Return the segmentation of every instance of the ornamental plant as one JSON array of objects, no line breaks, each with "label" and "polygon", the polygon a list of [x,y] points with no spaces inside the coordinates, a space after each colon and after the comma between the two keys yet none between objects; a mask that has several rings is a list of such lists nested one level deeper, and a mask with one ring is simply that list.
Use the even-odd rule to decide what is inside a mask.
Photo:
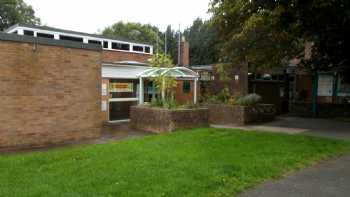
[{"label": "ornamental plant", "polygon": [[[156,100],[152,101],[152,106],[155,106],[169,108],[173,108],[177,105],[176,104],[174,97],[174,89],[176,88],[177,82],[175,78],[171,76],[169,72],[168,73],[166,69],[162,70],[159,70],[156,76],[151,80],[154,82],[157,92],[157,94],[161,96],[161,97]],[[170,56],[169,55],[161,54],[155,54],[152,58],[150,62],[153,67],[157,68],[170,68],[174,67]]]}]

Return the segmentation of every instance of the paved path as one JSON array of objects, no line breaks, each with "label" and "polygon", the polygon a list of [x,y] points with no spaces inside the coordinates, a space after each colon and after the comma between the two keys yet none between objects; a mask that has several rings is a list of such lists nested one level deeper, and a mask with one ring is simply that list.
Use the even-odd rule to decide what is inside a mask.
[{"label": "paved path", "polygon": [[350,122],[345,122],[337,121],[329,119],[322,119],[304,118],[294,117],[282,116],[275,119],[277,120],[270,123],[255,125],[244,126],[226,125],[227,126],[219,125],[212,125],[213,127],[220,128],[236,128],[246,130],[266,131],[277,132],[292,134],[296,134],[301,133],[309,135],[339,139],[345,139],[350,140]]},{"label": "paved path", "polygon": [[324,162],[318,165],[294,174],[288,177],[281,180],[275,181],[267,182],[257,187],[237,196],[240,197],[350,197],[350,155],[347,155],[340,158],[330,161]]},{"label": "paved path", "polygon": [[[350,155],[347,155],[330,161],[326,161],[316,166],[311,167],[276,181],[269,181],[247,191],[239,195],[238,197],[350,197]],[[319,119],[292,117],[283,116],[278,118],[273,122],[259,125],[239,126],[230,125],[226,126],[220,125],[212,125],[213,127],[222,128],[235,128],[247,130],[278,132],[292,134],[296,134],[300,133],[314,136],[327,137],[337,139],[341,139],[350,140],[350,123],[342,122],[326,119]]]}]

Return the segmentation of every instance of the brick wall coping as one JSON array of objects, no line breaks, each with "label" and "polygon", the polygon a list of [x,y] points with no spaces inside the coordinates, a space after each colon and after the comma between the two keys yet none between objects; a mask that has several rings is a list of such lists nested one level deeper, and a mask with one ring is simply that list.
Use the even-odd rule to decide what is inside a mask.
[{"label": "brick wall coping", "polygon": [[102,51],[102,46],[97,44],[89,44],[63,40],[57,40],[46,38],[42,38],[29,36],[12,34],[4,33],[0,32],[0,40],[5,41],[19,42],[28,43],[35,43],[45,45],[57,46],[61,46],[71,48],[83,49],[90,50],[98,51]]},{"label": "brick wall coping", "polygon": [[153,107],[145,105],[143,106],[132,106],[132,108],[136,108],[151,109],[159,111],[173,111],[177,112],[186,111],[191,111],[202,110],[206,110],[209,108],[205,107],[189,108],[190,109],[182,108],[171,109],[158,107]]}]

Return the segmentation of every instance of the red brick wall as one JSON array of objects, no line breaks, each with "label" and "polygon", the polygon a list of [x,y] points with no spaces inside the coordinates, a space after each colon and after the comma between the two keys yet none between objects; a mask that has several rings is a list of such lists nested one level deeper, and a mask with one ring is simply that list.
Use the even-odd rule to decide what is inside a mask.
[{"label": "red brick wall", "polygon": [[296,75],[296,93],[300,95],[297,97],[302,97],[302,94],[305,94],[305,100],[302,101],[307,102],[311,102],[312,98],[312,79],[310,75],[305,75],[299,74],[301,75]]},{"label": "red brick wall", "polygon": [[187,42],[182,41],[180,45],[181,49],[181,60],[180,65],[183,66],[189,66],[190,62],[189,51],[189,43]]},{"label": "red brick wall", "polygon": [[145,63],[149,62],[147,61],[153,56],[146,54],[142,54],[125,52],[113,51],[108,51],[104,50],[102,53],[102,61],[105,62],[111,63],[121,61],[135,61]]},{"label": "red brick wall", "polygon": [[[191,91],[188,93],[184,93],[183,90],[183,81],[179,81],[181,80],[177,81],[177,85],[175,93],[175,98],[177,102],[182,104],[193,103],[194,99],[194,83],[193,81],[189,82],[191,83]],[[199,87],[198,85],[197,88]]]},{"label": "red brick wall", "polygon": [[54,46],[37,45],[17,42],[12,42],[0,41],[0,137],[0,147],[13,147],[40,146],[61,143],[89,138],[94,138],[99,136],[101,131],[101,115],[100,111],[101,101],[100,91],[101,87],[101,51],[77,49]]},{"label": "red brick wall", "polygon": [[[213,74],[215,79],[214,79],[213,83],[211,83],[210,91],[211,95],[215,95],[220,93],[224,88],[229,88],[231,94],[235,96],[239,96],[248,94],[248,71],[247,66],[237,66],[231,69],[226,71],[226,72],[230,73],[227,75],[231,78],[226,81],[223,81],[220,76],[220,73],[217,72],[217,66],[219,66],[220,65],[215,65]],[[235,78],[235,76],[238,76],[238,79]]]}]

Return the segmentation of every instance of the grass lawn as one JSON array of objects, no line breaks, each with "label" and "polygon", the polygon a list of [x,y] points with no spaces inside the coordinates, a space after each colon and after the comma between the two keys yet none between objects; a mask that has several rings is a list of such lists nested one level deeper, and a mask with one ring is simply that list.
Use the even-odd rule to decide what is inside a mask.
[{"label": "grass lawn", "polygon": [[175,133],[127,140],[108,144],[87,146],[26,154],[0,156],[0,196],[8,197],[17,196],[31,196],[36,197],[43,196],[86,197],[93,196],[100,197],[147,196],[151,197],[166,196],[191,196],[195,197],[206,196],[232,196],[267,179],[276,178],[294,170],[299,169],[323,159],[350,151],[350,142],[332,140],[296,135],[290,135],[267,133],[243,132],[225,129],[208,129],[185,130]]},{"label": "grass lawn", "polygon": [[343,122],[349,122],[350,124],[350,118],[346,117],[339,117],[335,119],[335,120]]}]

